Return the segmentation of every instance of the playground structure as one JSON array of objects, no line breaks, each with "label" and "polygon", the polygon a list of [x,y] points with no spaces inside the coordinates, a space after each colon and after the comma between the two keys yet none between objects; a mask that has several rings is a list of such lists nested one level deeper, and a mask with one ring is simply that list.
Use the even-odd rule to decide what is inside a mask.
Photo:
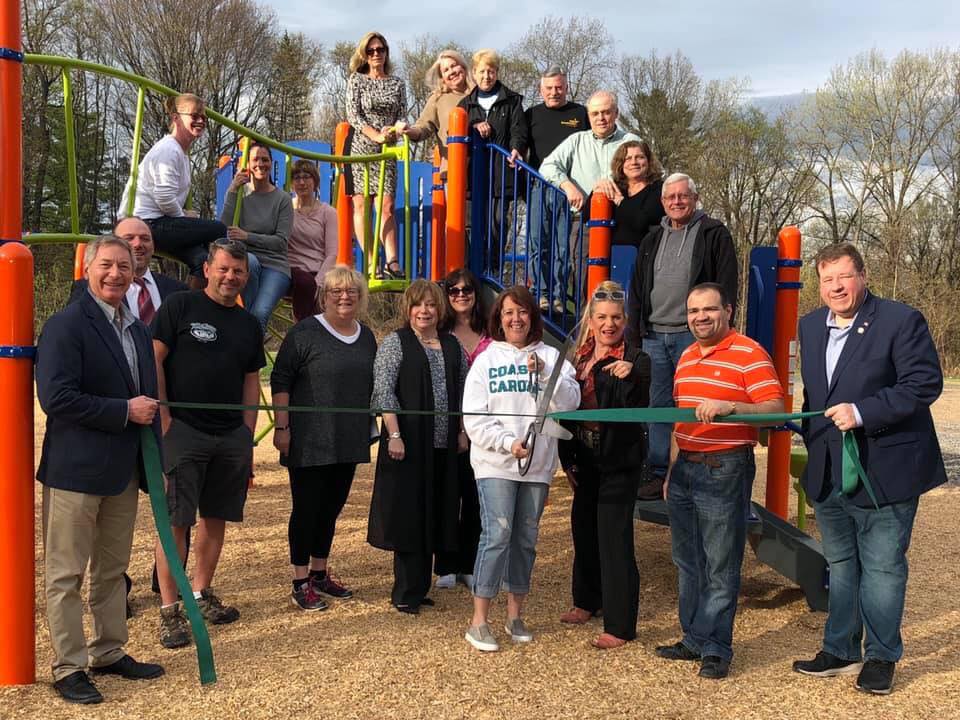
[{"label": "playground structure", "polygon": [[[491,292],[516,283],[529,285],[537,296],[559,284],[563,295],[558,307],[549,304],[544,321],[554,339],[562,339],[576,324],[584,300],[601,281],[612,278],[627,287],[636,249],[611,246],[613,207],[605,197],[594,195],[586,219],[573,213],[563,193],[523,162],[507,165],[508,151],[468,133],[465,111],[457,109],[450,116],[447,185],[441,182],[438,164],[412,163],[407,143],[375,155],[343,157],[344,123],[338,128],[333,155],[316,143],[281,143],[208,110],[209,118],[272,148],[278,185],[289,189],[290,166],[297,157],[317,162],[321,173],[321,197],[338,208],[338,260],[362,270],[372,291],[401,291],[418,276],[439,281],[448,271],[468,265]],[[93,236],[80,233],[70,87],[72,71],[97,72],[135,84],[138,94],[130,173],[135,187],[146,91],[175,95],[175,90],[123,71],[67,58],[21,54],[19,5],[3,1],[0,13],[0,417],[0,504],[5,510],[0,526],[0,591],[6,600],[0,610],[0,686],[34,682],[34,629],[33,328],[33,262],[25,243],[62,242],[82,244]],[[21,102],[23,61],[61,67],[64,85],[71,220],[70,233],[39,233],[21,237]],[[795,334],[799,288],[800,234],[796,227],[782,230],[778,248],[760,248],[751,261],[747,331],[771,352],[791,409],[796,356]],[[825,565],[817,543],[786,522],[789,489],[790,427],[770,430],[766,508],[755,508],[760,517],[750,538],[759,558],[802,586],[812,609],[825,609]],[[406,280],[377,279],[379,209],[383,196],[382,180],[375,201],[365,208],[364,236],[354,245],[351,210],[341,179],[346,163],[361,162],[367,167],[365,190],[369,190],[369,163],[399,161],[397,216]],[[535,249],[548,259],[543,279],[531,272],[530,255]],[[551,261],[569,241],[569,262],[558,271]],[[647,507],[640,516],[662,522],[662,510]],[[232,168],[222,167],[217,186],[228,184]],[[542,221],[531,222],[534,207]]]}]

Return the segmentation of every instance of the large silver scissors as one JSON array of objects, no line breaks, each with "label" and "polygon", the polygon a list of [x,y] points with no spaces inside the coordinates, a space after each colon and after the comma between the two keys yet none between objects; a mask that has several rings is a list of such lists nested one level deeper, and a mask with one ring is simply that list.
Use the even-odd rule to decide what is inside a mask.
[{"label": "large silver scissors", "polygon": [[[563,440],[568,440],[572,438],[572,434],[553,420],[546,417],[552,399],[565,361],[574,340],[576,328],[568,335],[561,349],[556,363],[552,369],[543,393],[539,395],[536,408],[536,417],[530,424],[521,445],[528,450],[526,457],[517,459],[519,476],[525,476],[530,466],[535,449],[537,436],[543,434]],[[535,390],[537,385],[535,381]]]}]

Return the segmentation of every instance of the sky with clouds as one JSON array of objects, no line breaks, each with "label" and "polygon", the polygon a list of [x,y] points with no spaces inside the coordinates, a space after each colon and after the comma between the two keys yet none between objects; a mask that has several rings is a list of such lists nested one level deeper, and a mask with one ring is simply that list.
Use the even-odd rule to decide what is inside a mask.
[{"label": "sky with clouds", "polygon": [[688,0],[677,3],[619,0],[601,4],[556,0],[549,3],[508,0],[487,0],[479,4],[422,0],[411,2],[397,0],[333,3],[306,3],[302,0],[263,0],[276,11],[281,26],[329,45],[341,40],[357,41],[368,30],[382,31],[393,47],[425,33],[469,47],[506,48],[545,15],[564,17],[586,13],[603,21],[614,37],[618,54],[670,54],[678,49],[691,59],[697,72],[706,79],[749,78],[752,96],[780,95],[815,89],[827,79],[831,69],[861,52],[876,48],[891,58],[903,49],[924,50],[943,47],[960,50],[960,3],[955,0],[925,0],[901,2],[886,0],[733,0],[724,1]]}]

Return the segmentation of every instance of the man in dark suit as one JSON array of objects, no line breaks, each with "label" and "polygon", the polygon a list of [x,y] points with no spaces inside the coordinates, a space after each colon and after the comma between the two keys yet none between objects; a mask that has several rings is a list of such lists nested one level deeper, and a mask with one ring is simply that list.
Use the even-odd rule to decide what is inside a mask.
[{"label": "man in dark suit", "polygon": [[[162,666],[134,661],[123,649],[127,639],[124,578],[130,555],[142,468],[140,461],[140,425],[152,426],[159,439],[156,368],[149,329],[133,317],[123,300],[133,277],[133,257],[129,243],[114,236],[103,236],[87,245],[84,262],[88,283],[86,294],[47,321],[39,339],[36,364],[37,393],[47,422],[37,479],[43,484],[43,532],[47,616],[53,652],[54,687],[66,701],[85,704],[102,702],[102,697],[85,672],[88,666],[97,674],[115,674],[130,679],[149,679],[163,674]],[[80,588],[89,563],[89,605],[93,618],[93,637],[88,646],[84,637]]]},{"label": "man in dark suit", "polygon": [[[155,251],[155,247],[150,227],[138,217],[129,217],[120,220],[114,228],[113,234],[128,241],[132,250],[134,262],[134,277],[125,295],[124,301],[135,318],[139,319],[149,326],[160,305],[170,294],[188,289],[187,285],[174,278],[161,274],[153,274],[149,266]],[[88,284],[85,278],[74,281],[68,303],[73,303],[85,294]]]},{"label": "man in dark suit", "polygon": [[[852,244],[840,244],[824,247],[815,258],[823,307],[801,318],[799,329],[805,410],[826,408],[825,415],[804,422],[804,437],[808,450],[808,465],[801,481],[815,508],[830,573],[828,618],[825,625],[823,648],[813,660],[793,663],[796,672],[817,676],[859,673],[856,688],[868,692],[887,695],[892,688],[895,665],[902,655],[901,628],[908,568],[906,556],[920,495],[947,480],[930,408],[942,391],[943,380],[937,351],[922,313],[906,305],[876,297],[867,290],[863,258]],[[869,482],[859,480],[855,488],[843,488],[842,433],[853,432]]]}]

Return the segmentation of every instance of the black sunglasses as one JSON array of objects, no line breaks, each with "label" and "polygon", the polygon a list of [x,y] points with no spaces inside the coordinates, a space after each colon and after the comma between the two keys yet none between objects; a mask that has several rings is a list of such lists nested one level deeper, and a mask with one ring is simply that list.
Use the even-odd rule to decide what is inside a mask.
[{"label": "black sunglasses", "polygon": [[366,56],[382,55],[386,55],[388,52],[387,48],[383,46],[378,46],[374,47],[368,47],[366,50]]},{"label": "black sunglasses", "polygon": [[475,291],[473,287],[468,286],[462,287],[455,286],[447,287],[447,294],[450,296],[461,296],[459,295],[468,296],[473,295]]},{"label": "black sunglasses", "polygon": [[619,290],[608,291],[600,289],[596,289],[593,294],[593,298],[597,300],[610,300],[620,302],[625,301],[625,291]]}]

